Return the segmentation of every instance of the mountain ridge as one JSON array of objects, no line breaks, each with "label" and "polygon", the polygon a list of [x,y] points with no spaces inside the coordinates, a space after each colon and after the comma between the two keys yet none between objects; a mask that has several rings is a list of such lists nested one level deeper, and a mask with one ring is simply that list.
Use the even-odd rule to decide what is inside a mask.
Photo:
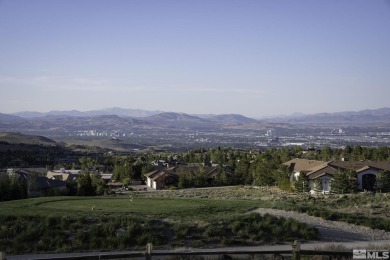
[{"label": "mountain ridge", "polygon": [[[66,125],[73,128],[85,126],[93,126],[106,127],[110,129],[117,127],[115,126],[126,127],[184,128],[194,128],[198,127],[205,128],[232,127],[252,127],[256,128],[262,125],[265,126],[270,124],[307,125],[362,125],[373,124],[390,125],[390,108],[368,109],[357,111],[350,111],[330,113],[303,114],[293,114],[289,116],[283,116],[260,119],[254,119],[238,114],[221,114],[217,115],[213,114],[201,115],[172,112],[151,111],[136,109],[124,109],[116,107],[100,110],[94,110],[83,112],[77,110],[63,111],[53,111],[45,113],[35,112],[23,112],[11,114],[0,113],[0,130],[6,131],[14,128],[16,130],[35,126],[37,129],[61,127],[61,125]],[[128,116],[129,114],[138,115],[144,116]],[[36,117],[35,116],[44,114],[44,116]]]}]

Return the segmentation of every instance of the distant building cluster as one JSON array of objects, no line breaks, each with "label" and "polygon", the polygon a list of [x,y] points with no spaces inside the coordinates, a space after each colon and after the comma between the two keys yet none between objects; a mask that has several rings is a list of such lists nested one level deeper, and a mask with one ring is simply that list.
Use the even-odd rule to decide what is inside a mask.
[{"label": "distant building cluster", "polygon": [[345,131],[341,128],[337,129],[333,129],[331,132],[331,134],[336,135],[341,135],[345,134]]},{"label": "distant building cluster", "polygon": [[275,134],[274,130],[270,129],[269,131],[268,129],[265,135],[266,136],[271,137],[275,135]]},{"label": "distant building cluster", "polygon": [[90,136],[91,137],[126,137],[126,134],[119,131],[106,131],[88,130],[85,130],[81,131],[77,131],[75,135],[77,136],[86,137]]}]

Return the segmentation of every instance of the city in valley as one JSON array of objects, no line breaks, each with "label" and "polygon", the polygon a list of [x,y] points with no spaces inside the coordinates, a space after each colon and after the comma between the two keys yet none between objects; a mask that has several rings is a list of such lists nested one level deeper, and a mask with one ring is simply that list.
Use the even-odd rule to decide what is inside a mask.
[{"label": "city in valley", "polygon": [[[100,251],[107,251],[116,259],[122,250],[129,250],[128,257],[144,254],[145,246],[167,251],[163,254],[180,254],[176,249],[184,247],[187,251],[198,250],[198,255],[203,255],[202,250],[211,250],[216,255],[240,246],[247,246],[249,254],[260,254],[260,250],[278,250],[273,246],[286,245],[282,252],[291,253],[290,241],[300,241],[315,254],[320,251],[324,254],[351,255],[353,250],[343,245],[347,241],[354,243],[365,241],[384,249],[383,241],[390,239],[389,204],[388,195],[390,191],[390,158],[389,141],[390,129],[385,112],[390,109],[381,109],[379,115],[377,110],[353,113],[346,122],[344,114],[335,124],[322,115],[295,118],[253,119],[238,115],[197,116],[180,113],[158,113],[144,117],[133,117],[122,115],[44,115],[33,117],[1,114],[0,121],[0,205],[1,210],[0,249],[13,259],[13,255],[39,253],[33,257],[41,258],[40,253],[54,253],[66,258],[70,252],[89,252],[99,258]],[[326,242],[339,243],[335,249]],[[314,241],[321,241],[321,249]],[[363,122],[368,113],[370,119]],[[334,121],[336,115],[329,115]]]},{"label": "city in valley", "polygon": [[389,1],[298,1],[247,0],[243,1],[150,0],[146,1],[106,0],[94,1],[0,0],[0,260],[87,259],[294,259],[388,259],[390,255],[390,32]]},{"label": "city in valley", "polygon": [[102,110],[83,112],[68,111],[41,113],[28,112],[16,113],[12,115],[0,114],[0,131],[7,132],[17,132],[36,135],[42,135],[55,140],[78,144],[82,144],[88,141],[95,141],[101,145],[103,140],[112,139],[111,143],[116,143],[117,147],[110,145],[112,149],[153,149],[173,151],[183,151],[196,148],[211,148],[219,146],[226,147],[262,149],[268,147],[287,147],[300,146],[308,148],[320,148],[324,146],[335,148],[357,145],[374,147],[388,145],[390,133],[390,109],[386,108],[356,112],[351,112],[278,117],[259,119],[254,119],[235,114],[221,115],[190,115],[181,113],[144,111],[141,117],[139,110],[113,108]]}]

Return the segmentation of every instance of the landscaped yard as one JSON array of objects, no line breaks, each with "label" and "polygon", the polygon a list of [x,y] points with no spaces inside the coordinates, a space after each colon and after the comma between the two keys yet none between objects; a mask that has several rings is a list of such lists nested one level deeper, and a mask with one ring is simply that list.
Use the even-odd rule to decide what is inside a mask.
[{"label": "landscaped yard", "polygon": [[182,247],[213,247],[233,245],[253,245],[289,242],[296,238],[307,239],[314,239],[316,235],[316,230],[291,219],[286,220],[268,215],[264,216],[257,214],[244,214],[253,209],[269,203],[256,200],[247,200],[237,199],[223,200],[174,198],[176,199],[148,198],[134,194],[111,197],[50,197],[4,202],[0,202],[0,251],[5,251],[9,254],[14,254],[36,252],[66,252],[96,250],[115,250],[143,248],[145,244],[151,242],[157,248]]},{"label": "landscaped yard", "polygon": [[[190,247],[210,247],[271,244],[289,242],[295,239],[311,240],[316,238],[316,230],[291,219],[277,218],[269,215],[249,214],[255,208],[272,208],[303,212],[330,220],[338,220],[379,229],[390,230],[390,222],[386,216],[389,205],[389,196],[385,194],[332,195],[315,197],[299,194],[287,194],[274,188],[258,188],[238,186],[232,187],[149,192],[132,192],[122,195],[99,197],[50,197],[11,201],[0,203],[0,250],[12,254],[39,252],[63,252],[107,250],[131,250],[144,248],[145,244],[151,242],[155,248]],[[369,211],[379,213],[374,215]]]},{"label": "landscaped yard", "polygon": [[188,199],[165,199],[137,197],[125,195],[114,197],[53,197],[37,198],[4,202],[0,202],[0,215],[16,215],[24,216],[28,215],[51,216],[87,217],[96,216],[136,216],[150,218],[164,218],[169,217],[173,219],[181,220],[195,217],[205,219],[211,217],[215,218],[237,213],[243,213],[249,210],[260,206],[264,203],[260,201],[246,200],[224,200]]}]

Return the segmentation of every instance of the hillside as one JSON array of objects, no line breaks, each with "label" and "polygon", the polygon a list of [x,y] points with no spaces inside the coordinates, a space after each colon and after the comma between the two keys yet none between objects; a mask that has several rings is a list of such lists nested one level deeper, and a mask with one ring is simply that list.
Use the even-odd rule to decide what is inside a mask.
[{"label": "hillside", "polygon": [[215,121],[220,123],[231,124],[249,124],[256,123],[259,121],[254,119],[246,117],[242,115],[236,114],[223,114],[221,115],[217,115],[210,117],[209,116],[209,120]]},{"label": "hillside", "polygon": [[11,122],[22,121],[24,120],[20,117],[15,115],[11,115],[2,113],[0,113],[0,122],[4,123]]},{"label": "hillside", "polygon": [[87,117],[102,116],[113,115],[129,117],[143,117],[150,116],[156,114],[162,113],[162,111],[150,111],[138,109],[127,109],[116,107],[111,108],[107,108],[99,110],[81,111],[76,110],[62,111],[37,112],[27,111],[17,112],[12,115],[24,118],[35,118],[52,116],[57,117],[69,117],[67,116],[73,117],[77,116],[78,117]]},{"label": "hillside", "polygon": [[54,146],[58,144],[55,141],[45,137],[41,136],[27,135],[19,133],[6,132],[2,132],[1,134],[0,132],[0,142],[11,144],[20,144],[33,145]]},{"label": "hillside", "polygon": [[264,122],[285,123],[300,125],[316,125],[327,126],[331,125],[346,126],[381,125],[390,125],[390,108],[382,108],[378,109],[357,111],[351,111],[331,113],[321,113],[305,115],[297,115],[281,117],[269,118],[260,121]]},{"label": "hillside", "polygon": [[166,112],[146,117],[140,119],[160,127],[177,128],[190,128],[192,127],[196,128],[201,127],[209,127],[211,128],[216,126],[214,121],[209,120],[200,118],[200,117],[190,115],[182,113]]},{"label": "hillside", "polygon": [[96,151],[100,151],[100,149],[105,149],[114,151],[127,152],[133,150],[142,150],[147,148],[145,146],[129,143],[126,142],[122,140],[114,138],[104,138],[106,139],[84,140],[69,140],[65,141],[66,147],[74,151],[89,151],[93,150]]}]

